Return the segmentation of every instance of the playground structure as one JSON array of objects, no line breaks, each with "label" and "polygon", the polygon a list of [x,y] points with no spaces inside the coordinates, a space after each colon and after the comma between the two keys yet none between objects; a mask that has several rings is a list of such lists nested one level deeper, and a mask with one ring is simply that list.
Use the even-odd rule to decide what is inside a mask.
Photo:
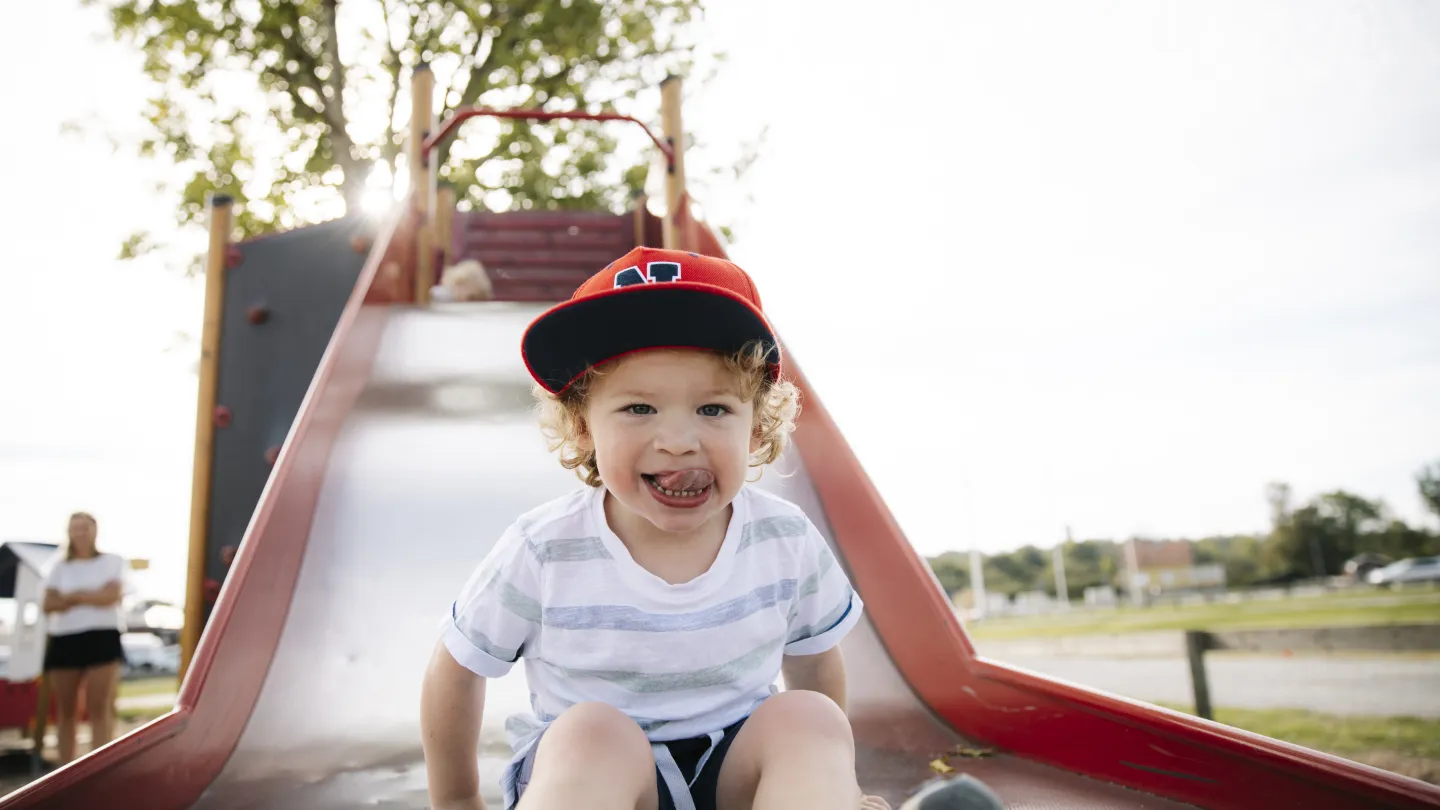
[{"label": "playground structure", "polygon": [[[182,686],[174,711],[0,800],[0,808],[325,808],[361,805],[409,810],[427,807],[418,726],[420,677],[443,610],[463,579],[514,514],[577,485],[545,450],[528,411],[529,380],[518,355],[519,336],[532,317],[627,249],[645,242],[724,257],[719,240],[692,215],[685,189],[678,79],[662,85],[664,138],[654,138],[668,165],[665,216],[656,218],[641,201],[627,214],[554,212],[462,213],[435,180],[434,147],[468,117],[494,114],[543,119],[553,114],[464,111],[441,126],[433,119],[429,72],[417,70],[409,152],[413,187],[403,209],[375,233],[357,217],[240,243],[230,243],[230,201],[212,201]],[[983,779],[1011,808],[1440,808],[1440,789],[1422,782],[1153,706],[1057,681],[979,657],[924,560],[911,548],[792,355],[787,362],[806,404],[791,449],[760,485],[799,503],[827,538],[867,605],[866,616],[844,643],[861,786],[897,806],[945,767]],[[440,268],[477,257],[491,276],[493,301],[431,304],[428,296]],[[499,808],[493,782],[508,752],[486,748],[481,775],[491,808]],[[487,730],[505,722],[495,689],[486,711]]]}]

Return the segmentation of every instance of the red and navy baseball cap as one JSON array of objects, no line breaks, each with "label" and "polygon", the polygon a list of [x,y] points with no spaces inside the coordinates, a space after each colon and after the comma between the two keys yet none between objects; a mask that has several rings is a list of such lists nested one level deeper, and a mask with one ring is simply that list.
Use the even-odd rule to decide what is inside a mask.
[{"label": "red and navy baseball cap", "polygon": [[764,315],[758,291],[748,273],[727,260],[682,251],[637,247],[583,283],[568,301],[555,305],[534,320],[522,336],[522,356],[531,374],[544,389],[558,395],[590,367],[638,350],[665,348],[683,348],[734,352],[757,340],[766,348],[771,377],[780,378],[780,350],[773,330]]}]

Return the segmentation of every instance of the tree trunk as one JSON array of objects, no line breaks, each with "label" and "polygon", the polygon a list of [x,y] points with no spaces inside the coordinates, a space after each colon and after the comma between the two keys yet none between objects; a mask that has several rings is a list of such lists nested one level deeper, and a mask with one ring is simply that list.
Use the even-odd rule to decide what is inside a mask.
[{"label": "tree trunk", "polygon": [[361,213],[363,209],[364,199],[367,189],[366,182],[372,169],[373,161],[349,161],[345,164],[344,179],[341,191],[345,202],[347,216]]}]

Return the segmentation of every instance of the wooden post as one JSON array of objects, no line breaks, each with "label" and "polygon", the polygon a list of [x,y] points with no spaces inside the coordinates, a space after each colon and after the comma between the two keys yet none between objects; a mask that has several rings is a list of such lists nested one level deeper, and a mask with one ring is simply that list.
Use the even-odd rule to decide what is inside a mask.
[{"label": "wooden post", "polygon": [[679,212],[681,200],[685,193],[684,137],[681,113],[682,95],[682,80],[675,76],[669,76],[661,83],[661,104],[663,133],[674,154],[666,177],[666,212],[664,220],[663,248],[676,249],[680,247],[676,218]]},{"label": "wooden post", "polygon": [[430,291],[437,279],[434,264],[434,253],[433,222],[423,221],[417,226],[416,237],[417,264],[412,293],[414,303],[418,305],[428,305],[431,300]]},{"label": "wooden post", "polygon": [[1205,652],[1209,645],[1208,632],[1188,629],[1185,633],[1186,651],[1191,674],[1194,700],[1195,715],[1213,721],[1213,714],[1204,659]]},{"label": "wooden post", "polygon": [[453,249],[453,228],[456,200],[454,188],[448,185],[438,189],[436,199],[435,221],[436,225],[436,248],[435,252],[438,256],[438,267],[442,270],[454,262]]},{"label": "wooden post", "polygon": [[179,679],[183,681],[203,629],[208,522],[211,494],[220,340],[223,322],[225,276],[233,219],[233,199],[227,195],[215,194],[210,201],[209,243],[206,261],[205,291],[193,461],[185,614],[181,637],[181,655]]},{"label": "wooden post", "polygon": [[433,220],[435,185],[434,156],[422,157],[423,142],[434,129],[433,93],[434,78],[428,64],[422,63],[416,66],[412,76],[412,105],[408,151],[410,178],[410,197],[413,208],[418,214],[416,269],[413,293],[415,304],[429,303],[429,292],[435,281]]},{"label": "wooden post", "polygon": [[633,204],[633,230],[635,246],[644,246],[646,242],[646,218],[648,197],[642,193],[635,196]]},{"label": "wooden post", "polygon": [[411,203],[421,214],[428,214],[431,208],[432,181],[431,172],[434,158],[422,159],[423,142],[434,129],[433,92],[435,79],[427,63],[421,63],[413,70],[411,87],[412,101],[409,138],[407,149]]}]

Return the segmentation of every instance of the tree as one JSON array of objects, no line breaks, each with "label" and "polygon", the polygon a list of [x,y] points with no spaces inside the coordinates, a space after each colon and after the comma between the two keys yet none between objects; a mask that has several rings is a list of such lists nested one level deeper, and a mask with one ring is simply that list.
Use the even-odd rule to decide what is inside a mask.
[{"label": "tree", "polygon": [[1194,560],[1198,564],[1223,564],[1226,574],[1227,587],[1243,587],[1251,585],[1262,579],[1269,573],[1264,566],[1262,550],[1263,541],[1255,536],[1240,535],[1231,536],[1207,537],[1195,542]]},{"label": "tree", "polygon": [[[153,90],[145,114],[150,133],[138,144],[139,154],[174,162],[188,177],[177,190],[180,225],[202,218],[210,193],[220,190],[237,199],[237,229],[246,236],[326,219],[359,205],[372,181],[385,188],[403,171],[403,136],[409,119],[408,77],[423,62],[434,67],[439,112],[475,105],[620,111],[646,118],[627,98],[693,63],[693,48],[682,41],[701,8],[698,0],[329,0],[83,0],[107,8],[114,35],[140,49]],[[463,208],[624,208],[630,191],[644,181],[645,162],[616,166],[614,137],[598,125],[565,122],[534,127],[522,122],[497,122],[486,133],[487,149],[451,140],[435,156],[441,180],[454,186]],[[154,243],[139,233],[122,247],[122,256],[136,256]]]},{"label": "tree", "polygon": [[951,551],[928,559],[929,564],[947,595],[953,598],[957,593],[970,586],[970,580],[968,568],[968,558],[959,552]]},{"label": "tree", "polygon": [[1426,507],[1436,516],[1440,518],[1440,460],[1423,468],[1416,473],[1416,480],[1420,495]]},{"label": "tree", "polygon": [[1266,548],[1266,563],[1274,570],[1295,573],[1302,572],[1317,577],[1340,573],[1346,560],[1360,552],[1381,550],[1382,537],[1394,537],[1396,543],[1413,543],[1391,523],[1387,525],[1387,511],[1383,502],[1370,500],[1341,489],[1315,497],[1303,506],[1290,512],[1271,534]]},{"label": "tree", "polygon": [[1271,510],[1271,522],[1272,530],[1282,525],[1288,517],[1290,511],[1291,487],[1287,482],[1270,482],[1266,488],[1266,498]]}]

